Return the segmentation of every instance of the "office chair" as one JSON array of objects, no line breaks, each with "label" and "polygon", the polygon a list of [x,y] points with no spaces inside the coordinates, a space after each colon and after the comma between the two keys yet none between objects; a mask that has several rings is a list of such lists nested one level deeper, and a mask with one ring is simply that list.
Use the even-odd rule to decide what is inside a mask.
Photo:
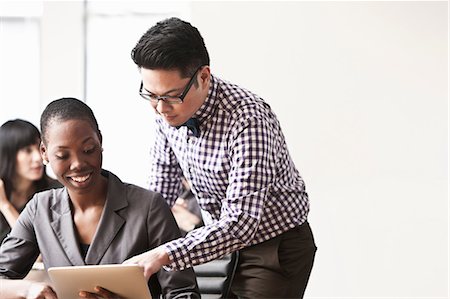
[{"label": "office chair", "polygon": [[211,261],[207,263],[193,267],[197,277],[197,280],[201,296],[205,299],[218,299],[235,298],[230,291],[231,283],[237,266],[238,258],[238,252],[234,252],[219,259]]}]

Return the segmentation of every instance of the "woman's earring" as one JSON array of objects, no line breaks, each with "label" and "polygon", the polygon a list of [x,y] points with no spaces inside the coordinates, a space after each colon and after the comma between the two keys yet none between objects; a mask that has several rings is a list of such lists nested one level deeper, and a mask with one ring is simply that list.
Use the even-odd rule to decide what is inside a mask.
[{"label": "woman's earring", "polygon": [[43,162],[44,165],[48,165],[49,162],[48,161],[44,159]]}]

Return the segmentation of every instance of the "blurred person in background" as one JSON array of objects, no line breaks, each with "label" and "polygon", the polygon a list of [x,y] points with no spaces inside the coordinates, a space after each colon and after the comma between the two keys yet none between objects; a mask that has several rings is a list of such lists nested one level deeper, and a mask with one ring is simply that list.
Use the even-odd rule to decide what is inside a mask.
[{"label": "blurred person in background", "polygon": [[60,183],[49,177],[46,173],[39,150],[40,140],[40,132],[33,124],[25,120],[19,119],[6,121],[0,128],[0,244],[6,236],[11,230],[25,206],[35,193],[43,190],[60,187]]},{"label": "blurred person in background", "polygon": [[189,232],[199,227],[203,226],[201,211],[197,201],[195,197],[190,188],[189,184],[184,177],[182,181],[183,185],[183,191],[177,199],[171,210],[183,236]]}]

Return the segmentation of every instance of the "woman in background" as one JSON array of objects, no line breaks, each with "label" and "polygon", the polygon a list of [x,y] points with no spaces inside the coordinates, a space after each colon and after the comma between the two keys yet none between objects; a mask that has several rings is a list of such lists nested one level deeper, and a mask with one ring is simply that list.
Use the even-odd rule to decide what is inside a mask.
[{"label": "woman in background", "polygon": [[183,236],[185,236],[189,232],[199,227],[204,225],[203,222],[200,208],[196,199],[190,188],[188,181],[184,177],[182,180],[183,187],[183,191],[177,199],[175,203],[171,208],[173,214]]},{"label": "woman in background", "polygon": [[39,130],[34,125],[27,121],[19,119],[6,121],[0,128],[0,244],[10,231],[26,204],[32,197],[37,192],[52,188],[61,186],[58,182],[47,176],[39,150],[40,140],[41,142]]}]

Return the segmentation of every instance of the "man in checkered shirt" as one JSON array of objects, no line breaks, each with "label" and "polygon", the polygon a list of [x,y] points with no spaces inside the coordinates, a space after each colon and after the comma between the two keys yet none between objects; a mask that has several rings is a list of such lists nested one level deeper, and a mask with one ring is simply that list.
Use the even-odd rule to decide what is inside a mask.
[{"label": "man in checkered shirt", "polygon": [[150,102],[156,113],[156,139],[152,152],[152,163],[150,179],[150,189],[163,194],[169,205],[173,205],[182,188],[181,179],[183,175],[190,182],[192,190],[202,209],[205,225],[192,231],[185,237],[174,240],[152,250],[129,259],[126,263],[138,263],[144,267],[144,274],[148,277],[163,267],[167,270],[180,270],[216,259],[232,252],[239,251],[239,261],[231,287],[232,292],[240,298],[302,298],[312,267],[316,248],[307,219],[309,203],[304,183],[290,156],[277,118],[267,103],[251,92],[211,74],[208,51],[198,30],[190,24],[177,18],[170,18],[156,24],[145,33],[132,51],[132,58],[139,68],[142,76],[139,92],[142,97]]}]

